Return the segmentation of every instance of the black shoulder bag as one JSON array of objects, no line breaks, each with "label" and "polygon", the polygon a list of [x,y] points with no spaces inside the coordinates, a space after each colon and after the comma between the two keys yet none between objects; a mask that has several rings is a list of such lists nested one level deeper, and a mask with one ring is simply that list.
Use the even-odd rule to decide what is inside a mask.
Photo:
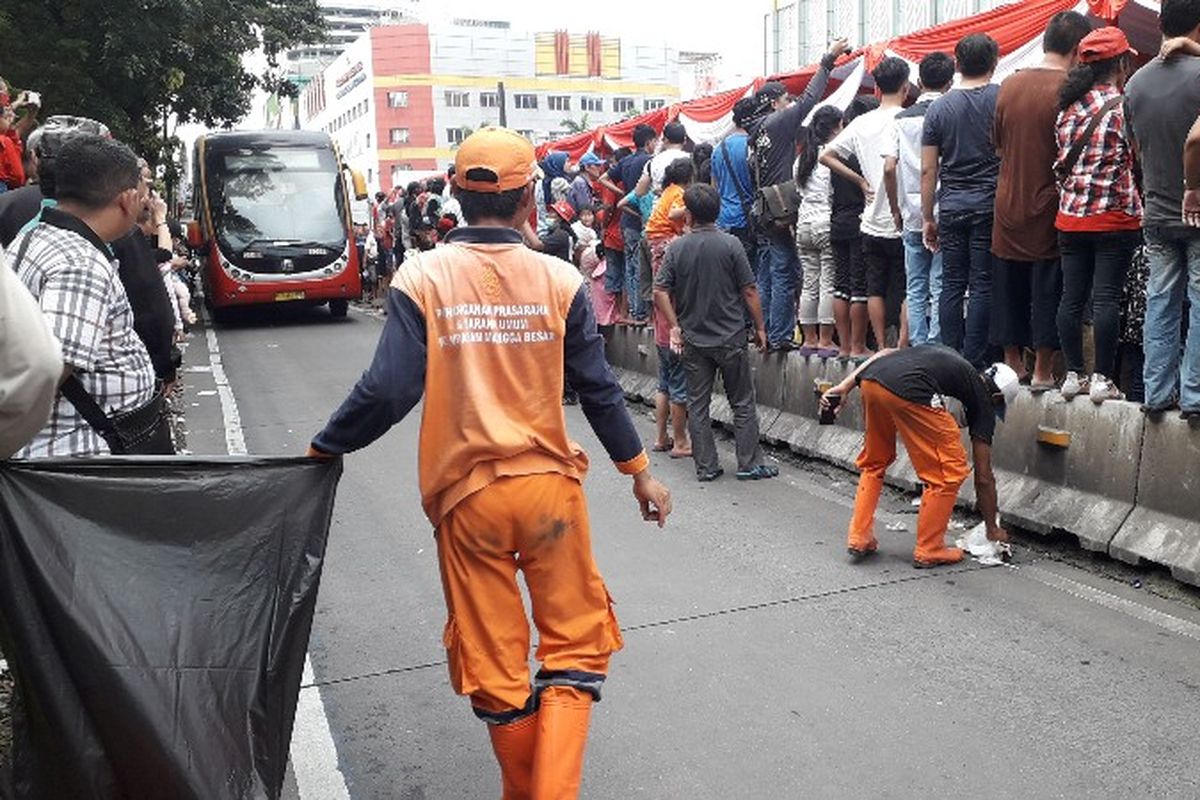
[{"label": "black shoulder bag", "polygon": [[798,222],[799,196],[796,183],[794,179],[782,183],[763,187],[761,179],[761,164],[756,152],[754,157],[756,192],[753,201],[752,211],[754,223],[760,231],[770,234],[789,234]]},{"label": "black shoulder bag", "polygon": [[[165,411],[165,399],[161,390],[157,390],[149,402],[134,410],[110,416],[105,413],[76,375],[72,374],[61,384],[60,393],[104,440],[112,454],[171,455],[175,452]],[[34,233],[30,232],[21,243],[12,266],[14,273],[23,259]]]}]

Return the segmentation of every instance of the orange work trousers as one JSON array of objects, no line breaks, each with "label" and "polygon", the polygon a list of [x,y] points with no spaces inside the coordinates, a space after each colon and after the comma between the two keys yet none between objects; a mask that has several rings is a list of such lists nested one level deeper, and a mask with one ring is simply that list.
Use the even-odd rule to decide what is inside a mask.
[{"label": "orange work trousers", "polygon": [[539,637],[536,657],[542,664],[538,685],[567,685],[585,689],[597,697],[612,653],[624,646],[610,597],[592,556],[588,513],[581,483],[557,472],[502,478],[459,502],[437,528],[438,553],[448,616],[444,634],[452,686],[457,693],[470,696],[475,713],[487,722],[503,724],[533,711],[529,661],[530,630],[516,572],[523,572]]},{"label": "orange work trousers", "polygon": [[958,490],[970,471],[957,423],[948,411],[918,404],[899,397],[875,381],[863,380],[861,386],[866,431],[864,447],[857,460],[860,476],[848,539],[848,547],[867,551],[875,547],[874,516],[883,487],[885,470],[895,460],[897,433],[902,439],[924,489],[918,515],[915,557],[919,559],[944,547],[944,538],[953,510]]}]

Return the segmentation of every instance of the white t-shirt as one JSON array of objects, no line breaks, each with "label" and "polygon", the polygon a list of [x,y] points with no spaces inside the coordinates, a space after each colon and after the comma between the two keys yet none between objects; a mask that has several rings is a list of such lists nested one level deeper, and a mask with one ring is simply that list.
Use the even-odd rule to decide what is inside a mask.
[{"label": "white t-shirt", "polygon": [[647,162],[644,172],[649,174],[651,179],[651,191],[656,196],[661,195],[663,177],[668,166],[676,160],[691,157],[685,150],[675,148],[661,151]]},{"label": "white t-shirt", "polygon": [[893,125],[894,117],[900,112],[901,108],[879,108],[855,118],[830,144],[829,148],[843,157],[853,155],[858,159],[864,178],[874,189],[874,201],[863,211],[861,229],[863,234],[879,238],[898,238],[900,233],[895,226],[883,181],[885,156],[895,152],[895,129]]},{"label": "white t-shirt", "polygon": [[803,186],[798,187],[801,199],[798,215],[798,223],[822,223],[826,226],[830,225],[832,192],[831,175],[830,169],[817,161],[812,172]]}]

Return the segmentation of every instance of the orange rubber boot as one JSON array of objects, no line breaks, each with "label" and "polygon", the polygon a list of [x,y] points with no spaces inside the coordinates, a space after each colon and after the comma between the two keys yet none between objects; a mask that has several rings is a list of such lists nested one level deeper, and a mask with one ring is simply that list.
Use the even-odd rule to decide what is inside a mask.
[{"label": "orange rubber boot", "polygon": [[945,534],[954,508],[957,487],[927,487],[922,497],[917,526],[917,538],[913,564],[917,568],[927,568],[958,563],[964,558],[962,549],[945,546]]},{"label": "orange rubber boot", "polygon": [[883,474],[865,470],[860,476],[853,513],[849,528],[847,540],[847,549],[853,557],[860,558],[877,550],[878,543],[874,535],[875,512],[883,489]]},{"label": "orange rubber boot", "polygon": [[492,746],[501,771],[502,785],[502,800],[531,800],[533,761],[538,732],[537,715],[533,714],[506,725],[488,725]]},{"label": "orange rubber boot", "polygon": [[531,800],[575,800],[579,795],[592,703],[591,694],[569,687],[553,686],[543,690],[537,720],[537,738],[533,762],[533,775]]}]

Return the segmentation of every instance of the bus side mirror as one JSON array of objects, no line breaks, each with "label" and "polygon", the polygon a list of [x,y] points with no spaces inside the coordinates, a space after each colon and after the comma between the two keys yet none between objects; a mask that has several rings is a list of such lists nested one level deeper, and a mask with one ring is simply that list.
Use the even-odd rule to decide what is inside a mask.
[{"label": "bus side mirror", "polygon": [[365,178],[361,173],[356,170],[350,170],[351,179],[354,192],[355,199],[359,201],[368,199],[368,190]]},{"label": "bus side mirror", "polygon": [[186,237],[189,247],[196,249],[202,248],[205,242],[200,223],[199,221],[191,221],[187,224]]}]

